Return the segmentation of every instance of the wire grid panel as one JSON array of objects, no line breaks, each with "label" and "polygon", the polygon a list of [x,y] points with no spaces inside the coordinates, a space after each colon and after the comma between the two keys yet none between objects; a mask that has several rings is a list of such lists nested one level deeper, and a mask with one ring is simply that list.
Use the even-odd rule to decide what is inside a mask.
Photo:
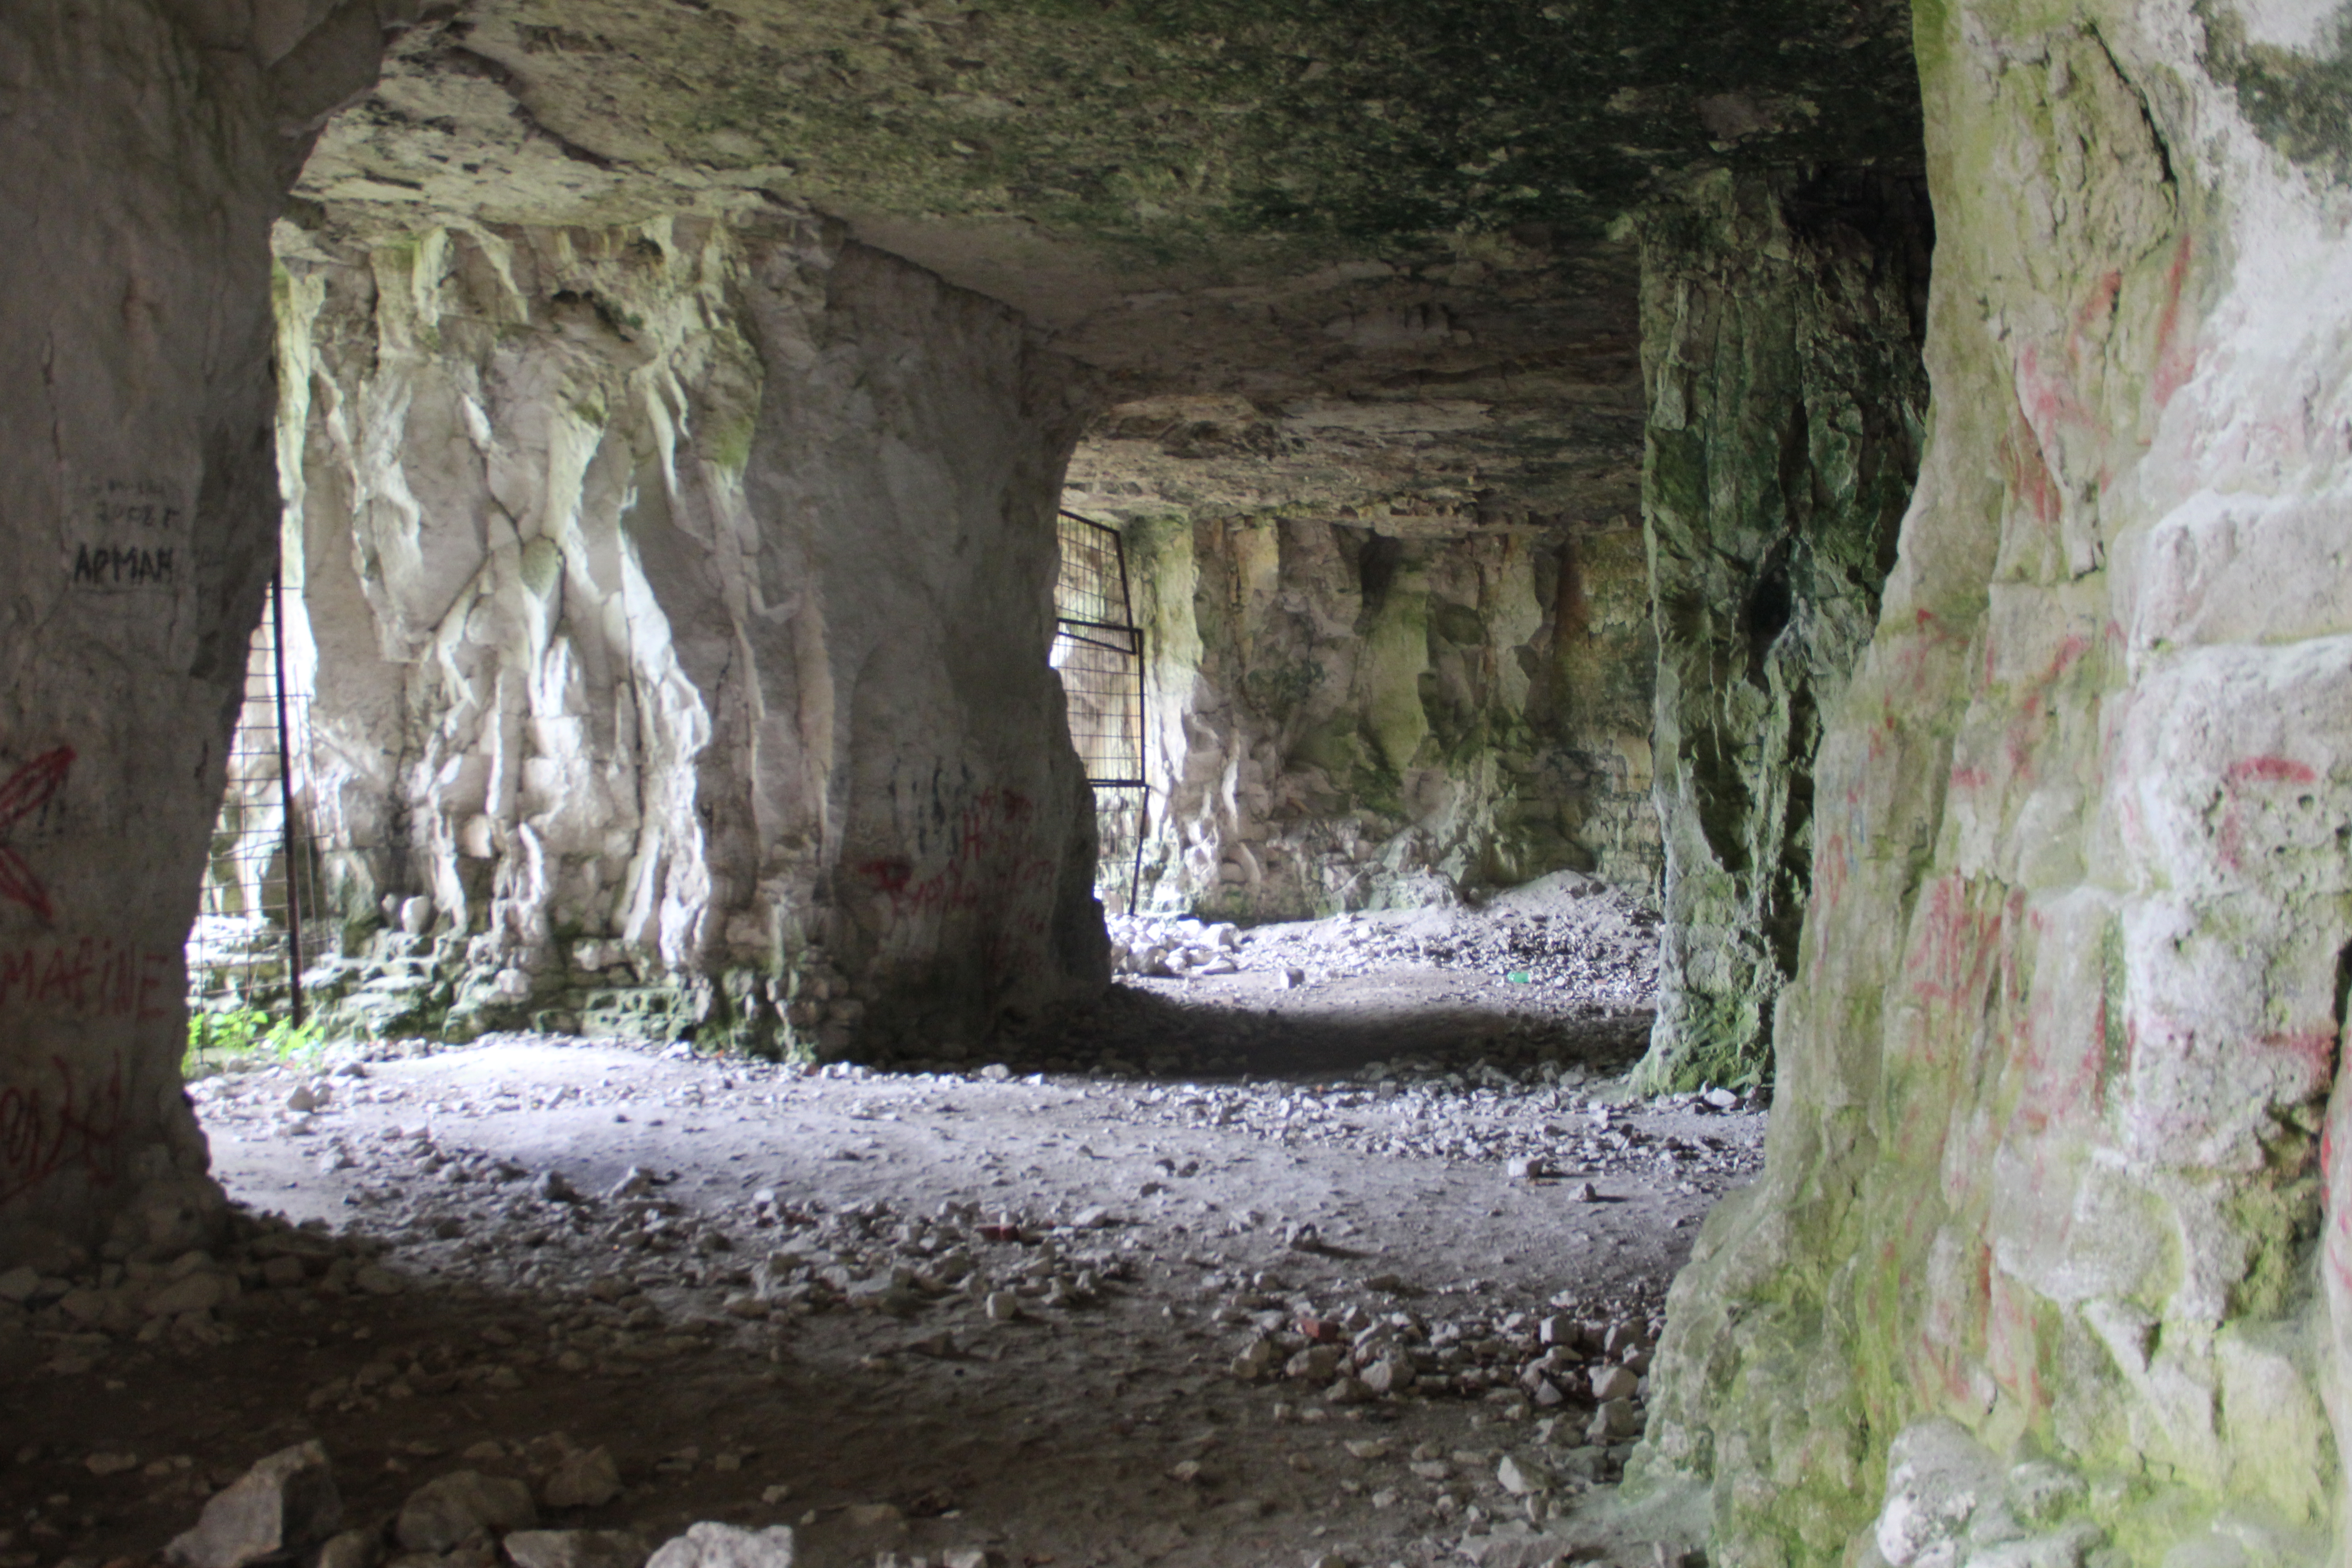
[{"label": "wire grid panel", "polygon": [[1070,732],[1089,782],[1098,786],[1141,787],[1144,782],[1143,636],[1133,622],[1121,539],[1116,530],[1065,511],[1057,522],[1060,551],[1055,599],[1057,627],[1051,660],[1065,687]]},{"label": "wire grid panel", "polygon": [[1109,892],[1119,879],[1125,882],[1124,912],[1134,913],[1138,895],[1139,855],[1148,826],[1148,793],[1143,785],[1096,784],[1093,790],[1097,835],[1098,889]]},{"label": "wire grid panel", "polygon": [[290,996],[292,949],[288,924],[289,877],[299,909],[315,910],[320,874],[316,847],[299,817],[289,831],[280,757],[291,761],[299,774],[308,749],[308,696],[285,693],[286,744],[280,745],[276,616],[267,611],[249,645],[243,701],[228,749],[226,789],[213,835],[196,916],[186,947],[190,1006],[206,1011],[273,1010]]},{"label": "wire grid panel", "polygon": [[1140,785],[1144,783],[1141,637],[1131,628],[1076,626],[1066,622],[1057,630],[1052,659],[1065,689],[1069,731],[1089,782],[1097,785]]},{"label": "wire grid panel", "polygon": [[1133,618],[1128,595],[1121,537],[1116,530],[1065,511],[1058,516],[1059,567],[1055,594],[1056,616],[1062,620],[1094,626],[1132,627]]}]

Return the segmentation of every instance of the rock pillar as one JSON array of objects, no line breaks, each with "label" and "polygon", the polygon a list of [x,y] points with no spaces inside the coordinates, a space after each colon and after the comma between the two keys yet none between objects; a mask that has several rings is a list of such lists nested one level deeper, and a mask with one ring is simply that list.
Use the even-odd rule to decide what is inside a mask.
[{"label": "rock pillar", "polygon": [[1917,5],[1937,240],[1928,335],[1932,431],[1874,637],[1828,728],[1816,769],[1811,902],[1776,1031],[1780,1089],[1763,1178],[1716,1211],[1672,1297],[1642,1474],[1709,1483],[1725,1564],[2084,1562],[2250,1563],[2341,1557],[2345,1264],[2339,1067],[2352,936],[2352,600],[2342,562],[2352,484],[2352,242],[2346,238],[2345,33],[2313,8],[2088,2]]},{"label": "rock pillar", "polygon": [[224,773],[225,741],[262,593],[275,561],[276,489],[272,457],[268,226],[320,120],[373,78],[383,23],[375,5],[275,7],[258,23],[245,6],[29,0],[0,13],[0,536],[13,572],[0,607],[0,1259],[44,1257],[101,1239],[118,1217],[127,1244],[188,1245],[215,1197],[179,1079],[185,1034],[181,954]]},{"label": "rock pillar", "polygon": [[676,217],[614,230],[461,226],[365,244],[287,232],[282,426],[317,679],[315,804],[353,951],[328,988],[350,1026],[458,1036],[498,1024],[684,1037],[833,1057],[956,1056],[1002,1021],[1106,978],[1105,936],[1091,891],[1093,819],[1049,662],[1059,478],[1088,403],[1072,366],[1034,348],[1013,313],[810,221],[749,228]]},{"label": "rock pillar", "polygon": [[1812,766],[1825,706],[1833,706],[1870,632],[1916,468],[1927,396],[1917,334],[1924,319],[1929,240],[1925,193],[1911,179],[1853,173],[1810,177],[1717,174],[1649,218],[1643,247],[1643,338],[1647,391],[1643,512],[1658,639],[1654,794],[1665,843],[1665,917],[1658,1013],[1642,1080],[1657,1090],[1756,1081],[1768,1071],[1773,1011],[1795,964],[1811,840]]}]

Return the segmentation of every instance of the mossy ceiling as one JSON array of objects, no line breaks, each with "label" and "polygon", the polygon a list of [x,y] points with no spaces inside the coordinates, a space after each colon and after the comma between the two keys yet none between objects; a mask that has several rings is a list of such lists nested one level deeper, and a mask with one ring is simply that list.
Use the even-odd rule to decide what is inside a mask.
[{"label": "mossy ceiling", "polygon": [[1001,0],[985,9],[843,0],[483,0],[436,9],[397,48],[382,90],[335,125],[312,171],[314,195],[540,221],[626,216],[734,191],[903,217],[1017,218],[1168,261],[1244,239],[1362,249],[1443,232],[1538,229],[1568,241],[1595,236],[1663,175],[1705,162],[1866,162],[1917,156],[1917,99],[1909,62],[1907,6],[1876,0]]},{"label": "mossy ceiling", "polygon": [[1726,163],[1917,165],[1921,136],[1906,5],[1879,0],[1000,0],[982,9],[856,0],[475,0],[432,6],[395,46],[380,89],[331,122],[305,174],[298,218],[328,248],[446,221],[604,225],[675,212],[829,214],[860,237],[1019,308],[1065,351],[1110,374],[1116,395],[1224,393],[1267,399],[1520,375],[1614,380],[1632,337],[1634,249],[1612,226],[1662,185]]}]

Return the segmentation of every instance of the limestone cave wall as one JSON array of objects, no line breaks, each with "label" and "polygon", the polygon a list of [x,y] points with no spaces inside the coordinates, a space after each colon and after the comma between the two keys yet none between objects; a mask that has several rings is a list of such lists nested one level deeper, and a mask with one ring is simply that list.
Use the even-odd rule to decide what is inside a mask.
[{"label": "limestone cave wall", "polygon": [[1642,337],[1649,396],[1643,512],[1658,645],[1655,719],[1656,808],[1665,847],[1665,920],[1657,1019],[1640,1079],[1655,1089],[1758,1081],[1769,1072],[1770,1029],[1780,992],[1793,974],[1811,862],[1814,763],[1824,710],[1833,707],[1871,631],[1916,473],[1927,398],[1920,353],[1931,240],[1925,190],[1910,178],[1867,170],[1710,175],[1646,215]]},{"label": "limestone cave wall", "polygon": [[1714,1214],[1672,1296],[1642,1475],[1711,1486],[1720,1561],[1732,1564],[2340,1561],[2351,1227],[2343,1152],[2352,1100],[2339,1070],[2352,920],[2352,691],[2344,521],[2352,476],[2352,273],[2340,117],[2347,46],[2340,9],[2078,0],[2061,5],[1920,4],[1916,11],[1937,240],[1927,353],[1934,395],[1927,446],[1874,639],[1830,718],[1816,770],[1811,904],[1776,1025],[1779,1089],[1764,1177]]},{"label": "limestone cave wall", "polygon": [[1446,900],[1571,867],[1644,889],[1658,872],[1646,733],[1654,654],[1637,531],[1453,527],[1261,515],[1134,522],[1125,531],[1147,636],[1154,825],[1144,852],[1145,904],[1244,919],[1277,919]]},{"label": "limestone cave wall", "polygon": [[1087,404],[1084,378],[1031,344],[1016,315],[811,220],[743,226],[681,216],[604,230],[456,225],[365,246],[280,226],[281,452],[288,479],[289,562],[315,653],[314,800],[349,950],[328,990],[342,1019],[374,1030],[465,1033],[499,1023],[698,1037],[825,1055],[956,1057],[998,1021],[1104,978],[1105,938],[1090,889],[1093,825],[1049,667],[1054,500]]},{"label": "limestone cave wall", "polygon": [[207,1154],[181,1091],[183,958],[250,629],[271,567],[276,497],[269,441],[268,226],[321,120],[372,79],[385,16],[372,5],[237,7],[132,0],[100,6],[36,0],[0,10],[0,290],[12,304],[0,317],[0,540],[14,568],[0,610],[0,1257],[52,1266],[62,1247],[105,1239],[166,1248],[189,1246],[219,1200],[204,1175]]}]

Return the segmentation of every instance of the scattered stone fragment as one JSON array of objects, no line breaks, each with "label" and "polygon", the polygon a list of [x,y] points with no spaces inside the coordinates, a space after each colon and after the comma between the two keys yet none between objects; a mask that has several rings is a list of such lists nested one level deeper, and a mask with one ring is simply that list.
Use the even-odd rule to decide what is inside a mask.
[{"label": "scattered stone fragment", "polygon": [[1639,1435],[1643,1428],[1643,1418],[1630,1399],[1621,1398],[1608,1401],[1598,1406],[1587,1431],[1588,1439],[1596,1442],[1615,1442]]},{"label": "scattered stone fragment", "polygon": [[616,1464],[608,1449],[601,1446],[584,1450],[568,1448],[541,1484],[541,1494],[543,1504],[551,1510],[602,1506],[620,1495],[622,1486]]},{"label": "scattered stone fragment", "polygon": [[793,1568],[794,1558],[794,1535],[791,1527],[778,1526],[754,1531],[714,1521],[701,1521],[689,1526],[686,1532],[661,1546],[647,1562],[645,1568]]},{"label": "scattered stone fragment", "polygon": [[507,1535],[501,1542],[502,1550],[516,1568],[642,1568],[650,1554],[644,1539],[631,1532],[605,1531],[518,1531]]},{"label": "scattered stone fragment", "polygon": [[209,1268],[198,1268],[166,1285],[147,1298],[142,1310],[152,1318],[173,1318],[184,1313],[207,1311],[227,1300],[233,1289],[227,1277]]},{"label": "scattered stone fragment", "polygon": [[195,1528],[173,1540],[164,1550],[165,1560],[183,1568],[241,1568],[268,1559],[296,1554],[325,1541],[341,1521],[342,1504],[324,1447],[314,1440],[268,1455],[207,1503]]},{"label": "scattered stone fragment", "polygon": [[532,1184],[531,1191],[535,1196],[545,1202],[575,1204],[581,1201],[581,1194],[562,1173],[551,1169],[540,1173]]},{"label": "scattered stone fragment", "polygon": [[1497,1463],[1496,1479],[1505,1490],[1515,1496],[1523,1496],[1550,1489],[1554,1483],[1550,1474],[1531,1462],[1512,1455],[1507,1455]]},{"label": "scattered stone fragment", "polygon": [[1639,1385],[1638,1376],[1623,1366],[1610,1366],[1595,1371],[1591,1377],[1591,1388],[1595,1403],[1629,1399],[1637,1392]]},{"label": "scattered stone fragment", "polygon": [[439,1478],[413,1492],[399,1511],[394,1531],[401,1545],[410,1552],[446,1552],[476,1535],[529,1528],[538,1522],[528,1488],[520,1481],[463,1469]]},{"label": "scattered stone fragment", "polygon": [[310,1568],[376,1568],[384,1560],[385,1549],[381,1531],[374,1530],[350,1530],[335,1534],[320,1547],[316,1562]]}]

